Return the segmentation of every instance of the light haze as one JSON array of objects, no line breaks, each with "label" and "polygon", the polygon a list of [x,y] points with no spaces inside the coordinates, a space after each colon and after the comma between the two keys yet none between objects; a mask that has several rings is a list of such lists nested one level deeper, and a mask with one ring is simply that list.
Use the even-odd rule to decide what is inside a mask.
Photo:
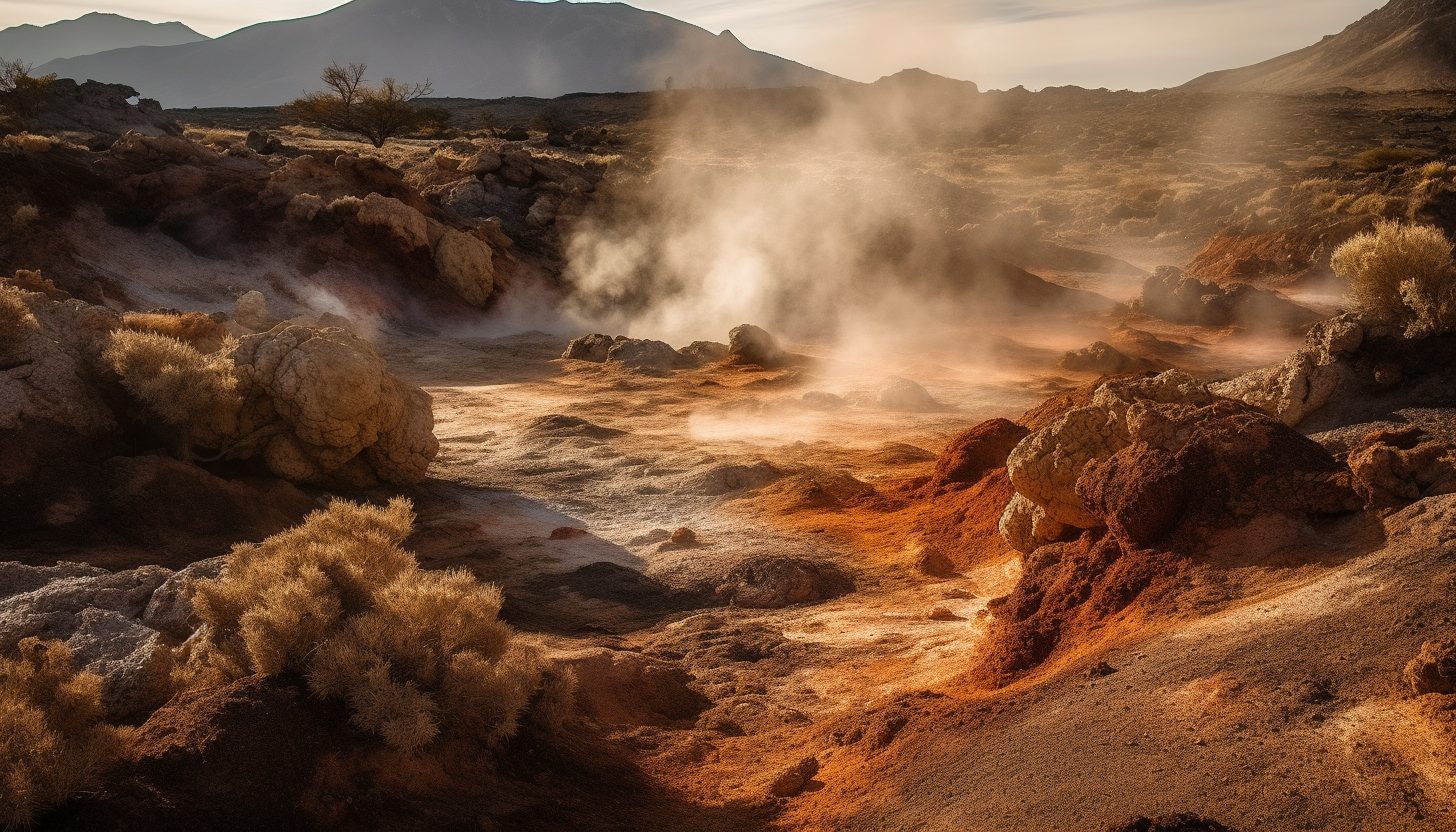
[{"label": "light haze", "polygon": [[[998,89],[1021,84],[1033,89],[1055,85],[1141,89],[1177,85],[1205,72],[1254,63],[1313,43],[1384,4],[1375,0],[1080,0],[683,0],[639,0],[631,5],[667,14],[716,32],[728,27],[751,48],[767,51],[855,80],[867,81],[913,66]],[[252,23],[317,14],[342,4],[334,0],[257,0],[243,5],[198,0],[148,0],[92,3],[85,0],[0,0],[0,28],[26,23],[44,24],[98,10],[156,22],[178,20],[214,38]]]}]

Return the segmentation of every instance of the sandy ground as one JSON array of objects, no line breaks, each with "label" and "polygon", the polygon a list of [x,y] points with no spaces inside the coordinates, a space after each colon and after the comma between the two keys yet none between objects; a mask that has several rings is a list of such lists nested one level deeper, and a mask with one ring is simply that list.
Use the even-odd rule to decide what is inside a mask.
[{"label": "sandy ground", "polygon": [[[784,500],[778,484],[706,496],[700,486],[725,465],[773,464],[787,480],[845,475],[881,490],[927,471],[951,434],[990,417],[1016,417],[1049,393],[1085,379],[1055,368],[1057,352],[1107,323],[1094,317],[1060,328],[1061,341],[1008,321],[997,360],[887,352],[875,359],[795,344],[812,358],[804,367],[777,371],[723,366],[661,374],[558,359],[567,339],[547,334],[391,340],[383,349],[393,369],[432,393],[442,451],[420,492],[421,529],[409,543],[431,567],[461,566],[508,588],[508,615],[558,649],[603,645],[678,661],[713,704],[693,727],[618,727],[613,736],[640,752],[645,769],[692,801],[708,805],[769,805],[765,782],[804,755],[818,756],[822,775],[776,822],[792,829],[1092,829],[1139,814],[1197,810],[1241,829],[1452,829],[1449,734],[1398,689],[1399,669],[1456,613],[1447,588],[1456,503],[1427,501],[1380,527],[1368,517],[1321,529],[1267,524],[1230,535],[1198,578],[1211,598],[1170,620],[1112,622],[1103,642],[1004,692],[975,694],[964,674],[975,658],[986,601],[1010,590],[1019,559],[1007,551],[946,580],[913,571],[920,541],[894,515],[849,504],[819,509]],[[717,607],[700,599],[734,564],[759,555],[788,555],[832,562],[854,577],[856,591],[825,603],[764,611]],[[1200,340],[1164,325],[1158,336],[1190,343],[1194,364],[1236,371],[1289,350],[1290,338],[1202,331]],[[891,374],[915,378],[944,408],[907,414],[874,407],[874,391]],[[881,748],[844,742],[847,730],[906,714]],[[843,408],[816,411],[802,397],[811,390],[840,396]],[[693,528],[700,543],[683,548],[662,543],[667,530]],[[1090,677],[1087,669],[1102,660],[1116,672]],[[722,650],[758,650],[748,662]]]}]

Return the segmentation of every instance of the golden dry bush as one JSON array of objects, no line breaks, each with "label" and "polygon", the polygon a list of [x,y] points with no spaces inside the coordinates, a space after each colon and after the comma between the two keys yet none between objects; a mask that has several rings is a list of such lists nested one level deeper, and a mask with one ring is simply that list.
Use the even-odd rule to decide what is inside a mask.
[{"label": "golden dry bush", "polygon": [[168,336],[187,343],[203,354],[215,353],[220,350],[227,341],[229,333],[226,327],[208,315],[196,312],[175,314],[171,313],[127,313],[123,315],[123,326],[127,329],[140,332],[149,332]]},{"label": "golden dry bush", "polygon": [[515,734],[517,719],[541,684],[542,668],[538,652],[517,642],[512,628],[497,619],[503,597],[497,587],[480,583],[466,572],[426,572],[416,569],[405,572],[376,596],[374,609],[347,621],[336,636],[323,646],[310,664],[309,683],[318,694],[344,698],[351,706],[357,724],[384,737],[390,744],[410,751],[432,741],[441,730],[495,742]]},{"label": "golden dry bush", "polygon": [[0,658],[0,821],[6,829],[25,828],[39,813],[78,792],[95,788],[107,768],[120,756],[126,732],[103,722],[100,678],[88,673],[73,673],[70,650],[62,643],[27,638],[20,642],[16,658]]},{"label": "golden dry bush", "polygon": [[1380,221],[1373,230],[1355,236],[1337,248],[1331,257],[1331,265],[1336,274],[1348,282],[1350,299],[1358,308],[1385,322],[1405,326],[1407,337],[1419,337],[1449,331],[1456,326],[1456,269],[1453,265],[1451,242],[1441,230],[1430,226],[1408,225],[1395,221]]},{"label": "golden dry bush", "polygon": [[254,544],[235,545],[220,580],[199,582],[193,608],[207,628],[200,661],[229,679],[256,673],[273,674],[304,669],[303,660],[339,629],[343,620],[371,609],[374,596],[403,571],[415,567],[414,558],[398,546],[409,533],[414,519],[409,501],[397,498],[384,509],[335,499],[327,510],[312,512],[302,524]]},{"label": "golden dry bush", "polygon": [[168,335],[120,328],[112,334],[102,358],[120,377],[123,388],[146,407],[165,425],[185,432],[190,442],[216,448],[232,432],[242,403],[231,357],[232,341],[227,341],[216,353],[204,354],[191,345]]},{"label": "golden dry bush", "polygon": [[15,345],[31,330],[37,325],[34,317],[24,299],[24,292],[15,287],[0,285],[0,350],[7,350]]},{"label": "golden dry bush", "polygon": [[424,572],[400,545],[412,530],[413,516],[410,501],[398,498],[382,509],[335,499],[327,510],[312,513],[302,525],[253,545],[236,546],[220,579],[199,583],[193,607],[205,627],[186,667],[193,681],[219,681],[251,674],[302,673],[315,694],[343,699],[349,706],[355,723],[400,749],[417,750],[443,733],[493,744],[514,734],[521,714],[536,700],[543,715],[552,718],[569,705],[569,681],[553,680],[545,697],[540,693],[548,677],[538,651],[499,619],[501,591],[464,572]]},{"label": "golden dry bush", "polygon": [[23,132],[5,136],[2,143],[4,147],[17,149],[27,152],[48,152],[56,143],[48,137]]}]

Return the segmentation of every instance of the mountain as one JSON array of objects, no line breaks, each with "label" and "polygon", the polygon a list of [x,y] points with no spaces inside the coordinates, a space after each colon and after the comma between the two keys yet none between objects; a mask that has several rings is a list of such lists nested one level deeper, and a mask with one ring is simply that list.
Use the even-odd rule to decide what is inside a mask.
[{"label": "mountain", "polygon": [[751,51],[726,30],[720,36],[673,18],[618,3],[524,2],[520,0],[357,0],[313,17],[258,24],[211,41],[166,47],[138,47],[48,63],[39,70],[67,77],[129,84],[168,107],[278,105],[320,87],[318,75],[331,61],[368,63],[368,79],[432,80],[437,96],[483,98],[514,96],[554,97],[573,92],[605,92],[662,89],[670,76],[675,86],[806,86],[837,82],[837,77],[763,52]]},{"label": "mountain", "polygon": [[1245,91],[1294,94],[1346,88],[1372,92],[1399,90],[1456,88],[1456,0],[1393,0],[1335,35],[1327,36],[1318,44],[1251,66],[1206,74],[1184,85],[1180,89],[1200,91]]},{"label": "mountain", "polygon": [[19,59],[39,65],[56,59],[87,55],[102,51],[141,46],[169,46],[209,40],[180,22],[153,23],[105,13],[91,13],[73,20],[65,20],[43,26],[26,24],[0,30],[0,58]]}]

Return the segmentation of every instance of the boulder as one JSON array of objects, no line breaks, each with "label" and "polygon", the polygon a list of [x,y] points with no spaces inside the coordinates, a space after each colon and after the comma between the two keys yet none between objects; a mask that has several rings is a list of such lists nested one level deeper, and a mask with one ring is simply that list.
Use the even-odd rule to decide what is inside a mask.
[{"label": "boulder", "polygon": [[229,450],[236,457],[262,456],[272,472],[294,482],[320,483],[370,474],[401,485],[420,481],[438,451],[429,395],[391,375],[379,355],[365,342],[342,329],[293,326],[243,338],[233,355],[244,398],[239,441]]},{"label": "boulder", "polygon": [[47,640],[66,640],[81,626],[81,613],[88,609],[108,610],[132,621],[140,617],[155,590],[173,573],[156,565],[123,572],[61,578],[29,591],[11,596],[0,602],[0,651],[13,650],[20,640],[32,636]]},{"label": "boulder", "polygon": [[0,601],[38,589],[56,581],[75,578],[92,578],[108,574],[108,570],[82,563],[61,562],[49,567],[30,566],[16,561],[0,561]]},{"label": "boulder", "polygon": [[1423,644],[1420,654],[1404,667],[1403,678],[1414,695],[1456,693],[1456,639],[1430,640]]},{"label": "boulder", "polygon": [[46,583],[0,600],[0,651],[13,651],[22,639],[30,637],[68,642],[78,665],[103,679],[103,703],[111,720],[120,721],[142,715],[163,703],[170,694],[171,652],[159,633],[137,622],[155,590],[171,576],[171,571],[154,565],[115,574],[66,563],[46,570],[8,569],[16,587],[29,586],[43,576],[55,576]]},{"label": "boulder", "polygon": [[508,185],[524,188],[529,187],[535,172],[532,157],[529,151],[523,150],[517,150],[505,154],[502,159],[502,164],[496,173]]},{"label": "boulder", "polygon": [[615,340],[608,351],[606,360],[636,369],[666,370],[675,368],[681,364],[681,356],[667,343],[653,340],[624,338]]},{"label": "boulder", "polygon": [[[1198,380],[1176,370],[1150,379],[1126,379],[1107,382],[1096,389],[1091,405],[1074,408],[1045,428],[1034,432],[1016,446],[1007,460],[1008,473],[1018,493],[1043,509],[1050,520],[1079,528],[1095,528],[1100,524],[1076,496],[1075,485],[1087,464],[1095,460],[1105,458],[1132,443],[1134,432],[1141,433],[1145,427],[1150,434],[1164,429],[1176,410],[1210,405],[1214,398]],[[1167,412],[1160,418],[1155,415],[1160,407]]]},{"label": "boulder", "polygon": [[733,363],[771,367],[780,366],[788,360],[788,355],[780,346],[776,338],[761,328],[750,324],[743,324],[730,330],[728,355]]},{"label": "boulder", "polygon": [[553,224],[557,218],[558,208],[558,202],[553,196],[543,195],[535,200],[528,211],[526,219],[528,225],[535,227],[544,227]]},{"label": "boulder", "polygon": [[876,403],[881,409],[906,412],[925,412],[943,409],[941,405],[930,396],[923,386],[909,379],[896,376],[887,379],[887,383],[878,390],[876,396]]},{"label": "boulder", "polygon": [[1025,553],[1030,553],[1045,545],[1061,540],[1067,532],[1068,527],[1050,518],[1045,508],[1020,493],[1015,493],[1004,510],[998,524],[998,529],[1002,537],[1013,549]]},{"label": "boulder", "polygon": [[1166,363],[1143,358],[1132,358],[1106,342],[1097,341],[1087,347],[1066,353],[1059,361],[1059,366],[1063,369],[1075,372],[1088,372],[1103,375],[1110,375],[1150,370],[1161,371],[1171,368]]},{"label": "boulder", "polygon": [[776,777],[770,785],[769,792],[772,797],[781,798],[789,798],[801,794],[819,771],[819,762],[814,756],[808,756]]},{"label": "boulder", "polygon": [[235,303],[234,310],[234,320],[240,325],[255,332],[261,332],[270,329],[277,323],[277,319],[270,314],[265,296],[260,291],[252,290],[240,296]]},{"label": "boulder", "polygon": [[371,192],[364,200],[355,220],[363,225],[374,226],[386,231],[398,241],[406,250],[426,247],[429,243],[428,228],[425,216],[400,200]]},{"label": "boulder", "polygon": [[1216,398],[1194,380],[1176,370],[1153,378],[1112,380],[1097,388],[1090,405],[1075,408],[1019,443],[1008,459],[1008,473],[1018,495],[1007,508],[1001,524],[1006,540],[1023,553],[1061,536],[1059,525],[1079,529],[1109,528],[1120,543],[1136,548],[1149,546],[1175,527],[1194,517],[1205,523],[1243,522],[1261,513],[1318,514],[1351,510],[1360,507],[1347,470],[1322,447],[1271,417],[1240,402]]},{"label": "boulder", "polygon": [[679,354],[685,358],[689,363],[701,366],[702,365],[717,363],[727,358],[729,354],[729,345],[707,341],[696,341],[678,350]]},{"label": "boulder", "polygon": [[577,338],[570,342],[562,357],[563,359],[578,360],[599,363],[605,362],[613,345],[624,337],[599,334],[592,334]]},{"label": "boulder", "polygon": [[250,130],[245,139],[245,144],[248,149],[260,155],[271,155],[284,149],[283,143],[276,138],[256,130]]},{"label": "boulder", "polygon": [[1383,509],[1394,508],[1422,498],[1456,492],[1456,449],[1444,442],[1434,441],[1421,442],[1422,432],[1414,427],[1401,431],[1380,431],[1369,434],[1347,455],[1347,463],[1354,477],[1356,489],[1370,506]]},{"label": "boulder", "polygon": [[99,387],[105,375],[100,356],[108,344],[110,333],[122,325],[122,316],[108,309],[74,300],[55,301],[40,293],[25,292],[20,296],[35,322],[23,329],[5,352],[7,370],[0,372],[0,431],[16,431],[40,421],[51,422],[84,437],[111,436],[119,427]]},{"label": "boulder", "polygon": [[490,204],[490,195],[484,184],[476,177],[468,177],[447,188],[442,199],[442,206],[464,217],[479,217],[488,212]]},{"label": "boulder", "polygon": [[487,243],[468,233],[451,229],[445,230],[435,247],[434,260],[437,269],[444,281],[467,302],[475,306],[483,306],[488,300],[494,286],[494,270],[493,251]]},{"label": "boulder", "polygon": [[326,204],[320,196],[309,193],[300,193],[290,199],[285,209],[285,220],[298,225],[306,225],[314,221],[326,208]]},{"label": "boulder", "polygon": [[46,91],[46,100],[38,109],[32,128],[41,133],[80,132],[93,134],[104,139],[113,139],[129,132],[151,136],[181,136],[183,131],[180,125],[166,116],[156,100],[140,98],[135,106],[128,100],[138,96],[138,91],[124,84],[110,84],[89,80],[80,84],[70,78],[61,78],[52,82]]},{"label": "boulder", "polygon": [[765,556],[748,560],[730,570],[716,590],[715,595],[721,603],[753,609],[776,609],[798,604],[814,603],[841,595],[852,589],[852,582],[836,568],[828,564],[800,558]]},{"label": "boulder", "polygon": [[490,150],[482,150],[468,158],[461,163],[458,169],[463,173],[479,176],[495,172],[501,168],[503,164],[502,155]]}]

